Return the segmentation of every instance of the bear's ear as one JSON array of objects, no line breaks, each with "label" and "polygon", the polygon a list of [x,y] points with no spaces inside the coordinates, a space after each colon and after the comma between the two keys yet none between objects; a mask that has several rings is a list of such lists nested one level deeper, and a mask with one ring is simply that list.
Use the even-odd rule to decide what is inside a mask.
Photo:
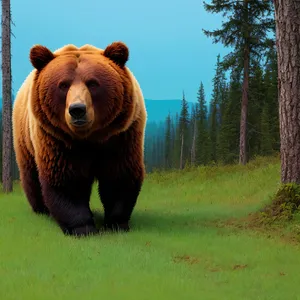
[{"label": "bear's ear", "polygon": [[106,47],[106,48],[104,51],[104,56],[110,59],[114,62],[121,67],[124,67],[129,57],[129,52],[128,48],[124,43],[120,42],[113,42],[113,43]]},{"label": "bear's ear", "polygon": [[54,54],[47,48],[41,45],[36,45],[32,47],[30,51],[30,60],[34,68],[35,68],[39,71],[43,69],[49,62],[55,58]]}]

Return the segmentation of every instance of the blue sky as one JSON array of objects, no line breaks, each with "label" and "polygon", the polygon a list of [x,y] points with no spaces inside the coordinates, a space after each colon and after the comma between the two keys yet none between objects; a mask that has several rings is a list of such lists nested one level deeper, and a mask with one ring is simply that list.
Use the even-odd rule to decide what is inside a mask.
[{"label": "blue sky", "polygon": [[78,46],[89,43],[101,48],[104,48],[113,41],[122,40],[128,45],[130,52],[130,58],[128,65],[140,82],[145,98],[150,99],[181,99],[183,89],[188,101],[195,101],[200,81],[203,81],[207,96],[211,93],[216,57],[219,52],[222,56],[229,51],[220,44],[212,44],[212,40],[203,34],[202,28],[209,29],[219,28],[222,20],[221,16],[208,14],[204,9],[202,0],[153,0],[149,1],[133,0],[120,0],[108,1],[92,0],[86,1],[72,0],[29,0],[23,1],[11,0],[12,17],[15,24],[11,29],[16,37],[12,39],[12,57],[13,89],[15,94],[32,67],[29,61],[29,50],[35,44],[42,44],[53,50],[70,43]]}]

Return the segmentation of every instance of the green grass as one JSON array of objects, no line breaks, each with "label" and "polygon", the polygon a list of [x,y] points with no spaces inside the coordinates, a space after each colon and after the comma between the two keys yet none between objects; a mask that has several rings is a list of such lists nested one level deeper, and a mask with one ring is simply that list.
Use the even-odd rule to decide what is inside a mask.
[{"label": "green grass", "polygon": [[[76,239],[64,236],[56,224],[49,218],[33,215],[20,188],[16,186],[13,195],[1,195],[0,226],[0,299],[7,300],[88,299],[141,299],[204,300],[217,299],[228,300],[257,299],[287,300],[300,299],[299,273],[300,259],[298,244],[290,243],[278,235],[266,230],[262,231],[224,225],[228,219],[245,217],[250,213],[258,210],[268,203],[278,188],[280,181],[280,164],[275,158],[255,160],[246,166],[211,167],[148,175],[132,218],[132,232],[124,234],[110,234],[82,239]],[[92,197],[92,208],[102,215],[102,209],[95,190]]]}]

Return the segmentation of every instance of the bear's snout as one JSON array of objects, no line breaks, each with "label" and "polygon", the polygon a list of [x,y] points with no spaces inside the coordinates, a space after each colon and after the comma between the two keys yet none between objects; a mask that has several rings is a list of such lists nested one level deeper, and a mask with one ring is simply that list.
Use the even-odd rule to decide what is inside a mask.
[{"label": "bear's snout", "polygon": [[74,103],[69,106],[69,113],[71,117],[71,122],[75,125],[84,125],[87,121],[87,109],[85,104],[81,103]]}]

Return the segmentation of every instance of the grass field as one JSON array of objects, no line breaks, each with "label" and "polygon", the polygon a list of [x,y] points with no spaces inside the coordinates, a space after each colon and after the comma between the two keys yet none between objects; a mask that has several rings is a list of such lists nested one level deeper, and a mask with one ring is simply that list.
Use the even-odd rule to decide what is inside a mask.
[{"label": "grass field", "polygon": [[[0,300],[95,299],[130,299],[145,300],[149,299],[196,300],[222,299],[227,300],[259,299],[286,300],[300,299],[300,259],[298,243],[291,242],[272,230],[256,230],[242,226],[244,218],[251,212],[258,210],[266,204],[279,187],[280,167],[278,160],[271,158],[255,160],[245,167],[240,166],[222,167],[210,167],[180,172],[159,173],[148,175],[132,218],[132,232],[123,234],[110,234],[82,239],[76,239],[64,236],[56,224],[48,218],[34,215],[30,210],[23,193],[17,185],[12,195],[1,195],[0,226]],[[102,210],[95,190],[92,197],[92,206],[101,216]],[[231,226],[228,221],[236,217],[241,226]]]}]

